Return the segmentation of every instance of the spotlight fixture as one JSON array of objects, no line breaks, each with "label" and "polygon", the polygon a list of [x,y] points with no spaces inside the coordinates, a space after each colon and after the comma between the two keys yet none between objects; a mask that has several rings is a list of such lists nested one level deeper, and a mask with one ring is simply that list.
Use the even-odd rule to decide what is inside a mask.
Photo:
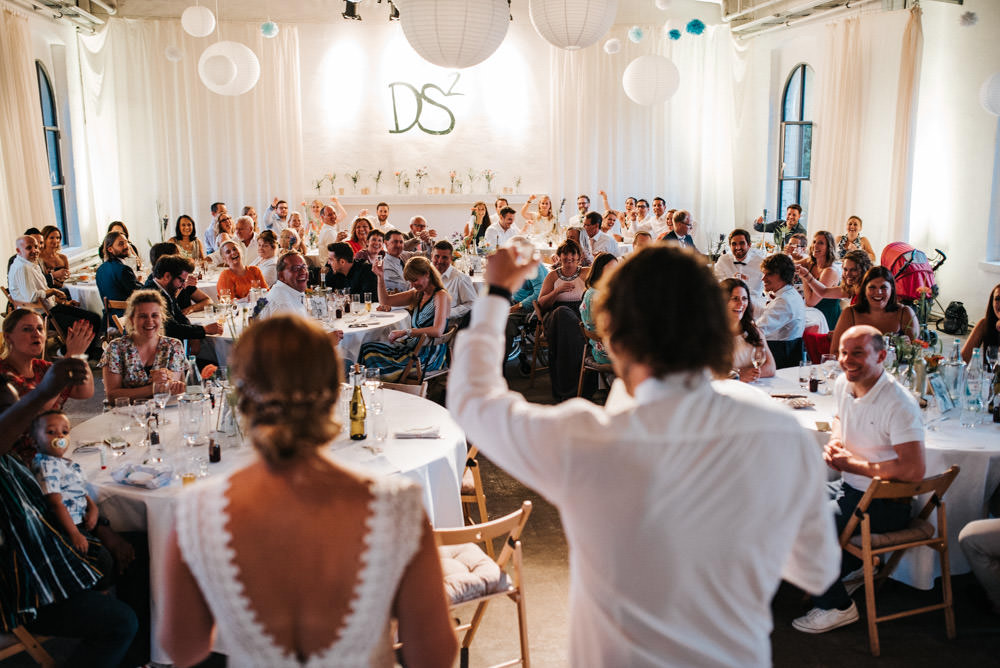
[{"label": "spotlight fixture", "polygon": [[342,14],[342,18],[350,20],[362,20],[362,17],[358,14],[357,5],[360,0],[345,0],[345,10]]},{"label": "spotlight fixture", "polygon": [[[399,11],[395,4],[392,0],[386,0],[389,8],[389,21],[398,21],[400,17]],[[383,0],[377,0],[378,4],[382,4]]]}]

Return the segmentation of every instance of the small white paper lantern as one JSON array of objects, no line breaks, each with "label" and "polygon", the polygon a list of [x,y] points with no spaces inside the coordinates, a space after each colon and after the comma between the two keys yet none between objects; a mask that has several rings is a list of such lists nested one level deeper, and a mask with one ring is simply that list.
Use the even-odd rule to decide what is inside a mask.
[{"label": "small white paper lantern", "polygon": [[980,89],[980,102],[984,109],[991,114],[996,116],[1000,116],[1000,72],[997,72],[985,80]]},{"label": "small white paper lantern", "polygon": [[634,43],[638,44],[644,37],[644,31],[638,26],[632,26],[628,31],[627,35],[629,40]]},{"label": "small white paper lantern", "polygon": [[655,0],[655,6],[660,10],[664,11],[670,9],[672,4],[672,0]]},{"label": "small white paper lantern", "polygon": [[214,15],[207,7],[197,6],[187,7],[182,14],[181,19],[182,26],[185,31],[192,36],[197,37],[204,37],[210,34],[215,27],[216,20]]},{"label": "small white paper lantern", "polygon": [[665,101],[675,93],[679,86],[679,73],[675,65],[668,59],[662,56],[654,55],[645,55],[637,58],[628,65],[623,75],[622,84],[627,96],[638,104],[647,106]]},{"label": "small white paper lantern", "polygon": [[164,49],[164,54],[167,60],[174,63],[178,62],[182,60],[184,55],[183,51],[178,47],[174,45],[170,45]]},{"label": "small white paper lantern", "polygon": [[568,50],[577,50],[594,44],[607,33],[614,21],[617,11],[617,0],[529,0],[529,14],[532,23],[539,35],[554,46]]},{"label": "small white paper lantern", "polygon": [[509,7],[505,0],[405,0],[405,12],[401,6],[400,21],[405,37],[413,49],[423,58],[432,64],[451,69],[460,69],[474,66],[485,60],[495,52],[506,36],[510,21]]},{"label": "small white paper lantern", "polygon": [[199,60],[198,69],[200,78],[207,88],[218,94],[234,96],[246,93],[256,85],[260,75],[260,64],[254,52],[244,44],[231,41],[220,41],[206,48]]},{"label": "small white paper lantern", "polygon": [[603,46],[604,50],[607,54],[614,54],[618,53],[621,49],[622,45],[620,40],[616,38],[611,38],[605,42]]}]

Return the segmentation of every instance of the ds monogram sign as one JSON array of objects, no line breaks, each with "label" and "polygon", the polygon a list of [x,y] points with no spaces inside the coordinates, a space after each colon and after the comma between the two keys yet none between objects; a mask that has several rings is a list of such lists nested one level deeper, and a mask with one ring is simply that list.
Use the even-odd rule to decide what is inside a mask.
[{"label": "ds monogram sign", "polygon": [[[394,128],[389,130],[390,135],[408,132],[415,126],[425,133],[433,135],[446,135],[453,131],[456,119],[452,111],[442,103],[443,98],[464,95],[453,91],[460,78],[460,73],[456,72],[447,91],[433,83],[424,84],[419,90],[407,82],[394,82],[389,84],[392,98]],[[400,123],[400,106],[406,114],[412,106],[413,119],[403,128]],[[434,118],[425,125],[421,119],[425,111],[431,111]],[[440,109],[447,117],[428,109],[425,105]],[[407,104],[407,90],[412,96],[412,104]],[[403,100],[397,98],[397,91],[400,87]],[[433,95],[438,96],[438,100],[433,99],[431,91],[436,91]]]}]

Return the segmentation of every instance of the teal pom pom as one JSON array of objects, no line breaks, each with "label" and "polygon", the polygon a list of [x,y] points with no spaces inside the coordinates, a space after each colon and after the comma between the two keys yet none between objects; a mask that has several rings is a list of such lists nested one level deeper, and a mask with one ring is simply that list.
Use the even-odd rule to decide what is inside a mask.
[{"label": "teal pom pom", "polygon": [[692,19],[686,26],[686,31],[691,34],[696,35],[701,35],[705,29],[705,25],[702,21],[697,19]]},{"label": "teal pom pom", "polygon": [[268,21],[260,25],[260,30],[262,35],[266,38],[272,38],[276,36],[279,31],[279,27],[274,21]]},{"label": "teal pom pom", "polygon": [[681,31],[677,29],[673,29],[668,32],[669,39],[676,41],[680,39],[682,35]]}]

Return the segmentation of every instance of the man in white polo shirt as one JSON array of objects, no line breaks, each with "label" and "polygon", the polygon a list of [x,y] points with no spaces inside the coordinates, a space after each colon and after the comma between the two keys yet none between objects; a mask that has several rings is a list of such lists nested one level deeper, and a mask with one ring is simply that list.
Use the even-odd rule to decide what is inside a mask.
[{"label": "man in white polo shirt", "polygon": [[[835,383],[833,392],[837,408],[830,439],[823,452],[828,466],[842,473],[840,490],[833,502],[838,533],[843,530],[873,478],[913,482],[923,479],[925,474],[924,430],[919,406],[911,394],[883,370],[882,363],[886,354],[881,332],[870,326],[856,326],[847,330],[840,340],[839,361],[844,373]],[[839,578],[825,593],[813,599],[815,608],[793,622],[794,628],[807,633],[821,633],[858,621],[858,610]],[[911,518],[910,502],[888,499],[875,499],[868,509],[872,533],[885,533],[906,528]],[[859,568],[862,562],[848,553],[842,552],[841,578]]]}]

